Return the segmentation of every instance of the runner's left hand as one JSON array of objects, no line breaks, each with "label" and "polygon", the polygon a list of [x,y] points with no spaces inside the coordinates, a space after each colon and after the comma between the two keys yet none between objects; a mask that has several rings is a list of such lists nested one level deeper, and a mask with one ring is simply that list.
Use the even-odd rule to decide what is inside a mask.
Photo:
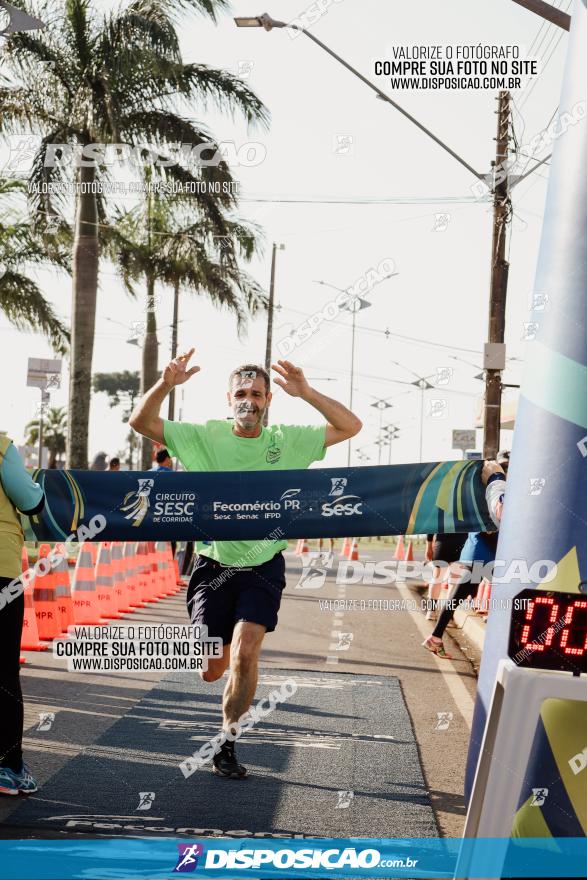
[{"label": "runner's left hand", "polygon": [[483,468],[481,474],[482,481],[486,486],[490,476],[496,473],[502,474],[505,479],[505,473],[502,467],[495,461],[491,461],[489,460],[484,462]]},{"label": "runner's left hand", "polygon": [[284,360],[278,360],[277,364],[272,364],[272,369],[279,374],[280,378],[275,378],[274,382],[284,389],[290,396],[297,397],[304,397],[310,391],[310,387],[303,373],[302,369],[294,366],[291,362]]}]

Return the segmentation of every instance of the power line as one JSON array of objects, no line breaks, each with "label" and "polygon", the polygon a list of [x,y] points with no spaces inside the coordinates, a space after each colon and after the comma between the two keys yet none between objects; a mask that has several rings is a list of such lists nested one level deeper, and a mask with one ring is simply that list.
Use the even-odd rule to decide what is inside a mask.
[{"label": "power line", "polygon": [[[466,348],[454,345],[448,345],[433,341],[396,333],[389,330],[381,330],[377,328],[356,324],[356,329],[384,336],[387,338],[391,337],[415,343],[451,350],[457,350],[481,356],[481,351]],[[316,313],[310,313],[284,305],[280,307],[291,312],[310,317]],[[347,322],[335,319],[327,321],[330,324],[337,324],[349,328]]]}]

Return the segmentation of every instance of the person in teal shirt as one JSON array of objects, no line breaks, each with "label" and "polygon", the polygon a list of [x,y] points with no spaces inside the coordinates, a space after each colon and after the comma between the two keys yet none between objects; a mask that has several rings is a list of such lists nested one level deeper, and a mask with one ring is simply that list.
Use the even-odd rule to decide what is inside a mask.
[{"label": "person in teal shirt", "polygon": [[[319,412],[325,421],[318,425],[264,425],[265,415],[271,403],[270,376],[262,366],[247,363],[234,369],[229,376],[227,398],[234,420],[211,420],[197,424],[164,420],[159,413],[163,402],[173,387],[184,383],[201,370],[199,366],[188,367],[194,348],[169,363],[158,381],[139,401],[130,418],[130,424],[136,431],[165,446],[190,471],[242,471],[300,469],[324,458],[327,447],[346,441],[358,433],[363,424],[347,407],[311,388],[300,368],[283,359],[271,366],[277,375],[274,380],[289,396],[301,398]],[[251,706],[257,685],[259,656],[264,636],[275,629],[285,580],[285,563],[282,553],[287,541],[215,541],[201,549],[188,587],[187,602],[192,624],[208,626],[208,637],[221,637],[224,646],[222,658],[209,658],[207,671],[200,673],[204,681],[213,682],[231,668],[223,697],[223,735],[213,757],[213,772],[228,778],[243,778],[247,771],[236,759],[234,740],[240,729],[239,722]]]}]

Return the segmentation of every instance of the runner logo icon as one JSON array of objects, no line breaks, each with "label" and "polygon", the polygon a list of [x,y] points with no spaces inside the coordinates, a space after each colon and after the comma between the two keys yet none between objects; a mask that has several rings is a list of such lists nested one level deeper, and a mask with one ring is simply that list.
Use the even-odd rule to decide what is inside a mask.
[{"label": "runner logo icon", "polygon": [[154,485],[154,479],[138,479],[138,488],[126,494],[120,507],[121,512],[125,513],[125,519],[132,520],[134,528],[140,526],[144,519],[148,511],[150,503],[149,498],[150,493]]},{"label": "runner logo icon", "polygon": [[303,571],[294,589],[316,589],[320,588],[324,585],[327,574],[327,569],[323,554],[315,553],[310,555],[309,559],[303,563]]},{"label": "runner logo icon", "polygon": [[329,496],[341,496],[348,482],[348,479],[343,477],[336,477],[331,479],[331,491],[329,492]]},{"label": "runner logo icon", "polygon": [[193,844],[177,843],[179,852],[177,864],[173,870],[174,873],[185,873],[192,872],[196,869],[198,862],[198,858],[203,855],[203,845],[199,844]]}]

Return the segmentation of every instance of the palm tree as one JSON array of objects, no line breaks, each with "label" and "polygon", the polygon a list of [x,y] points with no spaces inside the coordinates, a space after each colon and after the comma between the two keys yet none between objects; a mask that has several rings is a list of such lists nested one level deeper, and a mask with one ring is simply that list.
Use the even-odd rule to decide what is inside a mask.
[{"label": "palm tree", "polygon": [[[66,450],[67,415],[65,407],[49,407],[43,422],[43,445],[49,452],[48,468],[55,468],[59,459]],[[38,418],[28,422],[25,428],[27,434],[25,443],[35,446],[38,442],[40,426]]]},{"label": "palm tree", "polygon": [[[3,51],[4,70],[11,74],[7,85],[0,89],[0,125],[2,131],[43,133],[30,172],[33,209],[46,215],[63,210],[67,203],[63,185],[76,182],[73,258],[72,344],[70,368],[68,466],[86,468],[92,362],[99,262],[99,225],[107,219],[103,184],[109,180],[106,159],[88,151],[92,144],[152,144],[152,154],[167,156],[178,143],[198,146],[215,142],[205,127],[181,114],[182,109],[192,114],[212,103],[222,109],[242,113],[248,123],[266,122],[267,114],[261,102],[235,75],[200,64],[182,62],[174,15],[176,11],[191,10],[213,19],[228,8],[228,0],[133,0],[106,15],[93,10],[91,0],[39,0],[34,11],[48,25],[42,31],[10,34]],[[198,187],[192,198],[206,213],[220,236],[225,230],[221,209],[233,206],[236,199],[228,166],[223,161],[216,165],[172,165],[157,171],[181,183],[220,183],[221,193]],[[68,145],[62,151],[55,148],[56,143]],[[28,3],[21,0],[20,7],[27,9]],[[81,159],[78,151],[87,148]]]},{"label": "palm tree", "polygon": [[64,354],[67,349],[68,330],[60,320],[34,280],[24,273],[24,268],[52,263],[66,269],[69,261],[53,235],[51,241],[44,239],[31,228],[30,222],[19,215],[18,196],[23,194],[25,187],[22,181],[0,179],[0,309],[15,328],[22,331],[30,330],[44,333],[57,353]]},{"label": "palm tree", "polygon": [[[148,193],[142,206],[129,211],[117,213],[117,223],[107,230],[103,236],[108,254],[119,270],[127,291],[135,297],[137,281],[144,281],[146,294],[145,334],[142,349],[141,395],[158,379],[158,347],[155,303],[157,282],[174,290],[174,308],[172,346],[172,357],[176,355],[179,293],[182,286],[197,294],[206,296],[218,307],[225,307],[236,316],[238,333],[243,332],[248,316],[266,306],[266,298],[259,285],[243,271],[239,264],[240,260],[249,261],[260,248],[260,233],[256,227],[241,220],[222,218],[226,235],[219,236],[215,233],[216,225],[211,223],[204,212],[199,216],[191,204],[182,199],[163,199],[160,195]],[[142,439],[142,469],[150,468],[152,444],[146,437]],[[174,400],[170,399],[170,414],[172,418]]]}]

